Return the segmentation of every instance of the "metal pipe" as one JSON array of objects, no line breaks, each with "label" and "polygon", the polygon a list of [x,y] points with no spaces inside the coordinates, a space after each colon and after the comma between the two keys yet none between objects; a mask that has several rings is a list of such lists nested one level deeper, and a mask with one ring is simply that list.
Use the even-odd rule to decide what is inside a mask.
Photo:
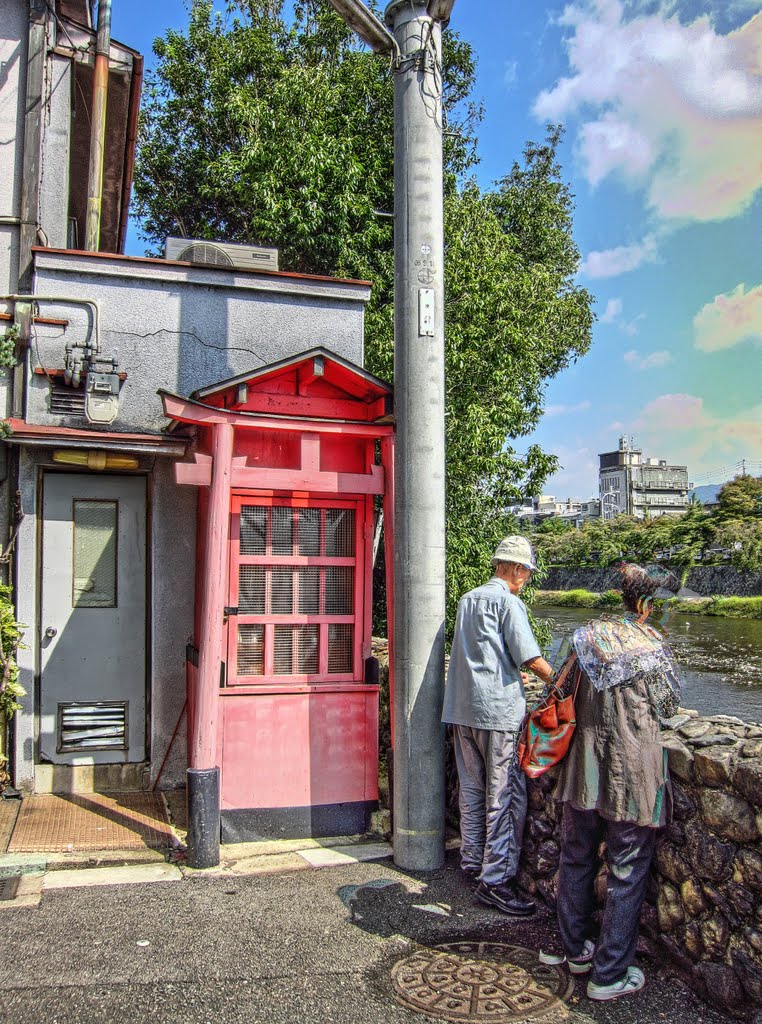
[{"label": "metal pipe", "polygon": [[441,714],[444,684],[445,537],[444,325],[441,25],[427,14],[427,0],[394,0],[386,7],[385,22],[393,30],[401,55],[395,66],[395,411],[396,415],[394,589],[394,862],[409,870],[435,870],[444,862],[445,782],[445,748]]},{"label": "metal pipe", "polygon": [[99,248],[103,184],[103,174],[109,67],[109,59],[111,24],[111,0],[99,0],[96,51],[93,86],[93,104],[91,122],[91,133],[85,241],[85,251],[97,252]]},{"label": "metal pipe", "polygon": [[101,311],[99,301],[71,296],[57,296],[22,294],[12,294],[8,295],[0,295],[0,302],[25,302],[32,303],[47,302],[87,306],[93,310],[94,335],[94,353],[97,357],[100,352],[100,327]]}]

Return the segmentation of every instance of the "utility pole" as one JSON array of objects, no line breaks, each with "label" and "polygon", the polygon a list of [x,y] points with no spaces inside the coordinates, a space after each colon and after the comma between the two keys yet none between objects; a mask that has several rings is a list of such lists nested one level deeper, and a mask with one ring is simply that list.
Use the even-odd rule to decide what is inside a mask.
[{"label": "utility pole", "polygon": [[400,52],[395,73],[395,287],[394,291],[396,451],[395,473],[396,533],[394,568],[395,735],[394,740],[394,860],[401,868],[431,871],[443,865],[445,801],[444,730],[440,720],[444,687],[445,553],[444,300],[443,235],[441,23],[430,16],[426,0],[395,0],[386,7],[385,23],[392,30]]},{"label": "utility pole", "polygon": [[441,715],[444,684],[445,540],[444,322],[441,33],[456,0],[391,0],[383,18],[391,34],[359,0],[330,0],[331,4],[374,51],[391,54],[395,80],[395,287],[394,291],[396,456],[395,463],[394,638],[394,759],[393,816],[395,864],[410,870],[435,870],[444,862],[445,779],[444,736]]}]

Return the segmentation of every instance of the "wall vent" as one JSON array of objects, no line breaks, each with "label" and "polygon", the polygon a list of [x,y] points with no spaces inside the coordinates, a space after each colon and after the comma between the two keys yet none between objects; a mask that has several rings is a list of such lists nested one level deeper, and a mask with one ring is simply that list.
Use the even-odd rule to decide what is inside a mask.
[{"label": "wall vent", "polygon": [[91,703],[62,703],[58,705],[58,753],[99,750],[126,750],[128,745],[127,727],[128,715],[128,702],[95,702]]},{"label": "wall vent", "polygon": [[169,260],[194,263],[199,265],[254,270],[278,271],[278,250],[274,248],[261,247],[229,243],[168,237],[165,244],[165,258]]},{"label": "wall vent", "polygon": [[85,391],[83,387],[75,388],[52,379],[49,388],[49,412],[53,415],[85,417]]}]

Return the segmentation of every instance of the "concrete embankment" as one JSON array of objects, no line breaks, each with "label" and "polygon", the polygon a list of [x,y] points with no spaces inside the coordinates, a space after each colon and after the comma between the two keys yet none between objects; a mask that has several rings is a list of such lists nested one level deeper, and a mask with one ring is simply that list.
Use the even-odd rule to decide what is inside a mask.
[{"label": "concrete embankment", "polygon": [[[762,619],[762,597],[730,597],[715,596],[702,598],[671,598],[670,607],[672,612],[730,618]],[[532,608],[559,607],[598,609],[609,611],[619,611],[623,609],[619,592],[611,590],[600,593],[593,592],[583,589],[564,591],[541,590],[535,593],[532,603]]]},{"label": "concrete embankment", "polygon": [[[710,597],[714,595],[747,597],[762,596],[762,572],[744,571],[728,565],[707,566],[693,566],[688,575],[684,586],[704,597]],[[615,569],[593,566],[552,566],[542,584],[544,589],[556,591],[583,589],[599,593],[619,588],[621,580]]]}]

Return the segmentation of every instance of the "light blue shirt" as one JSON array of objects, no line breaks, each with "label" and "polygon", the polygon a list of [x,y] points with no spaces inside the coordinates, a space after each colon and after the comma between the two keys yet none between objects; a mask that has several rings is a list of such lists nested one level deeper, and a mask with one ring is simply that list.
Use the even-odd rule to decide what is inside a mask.
[{"label": "light blue shirt", "polygon": [[520,672],[520,666],[540,656],[541,652],[530,626],[526,607],[503,580],[493,576],[487,583],[467,593],[459,602],[444,699],[443,722],[491,730],[516,731],[525,713],[526,704]]}]

